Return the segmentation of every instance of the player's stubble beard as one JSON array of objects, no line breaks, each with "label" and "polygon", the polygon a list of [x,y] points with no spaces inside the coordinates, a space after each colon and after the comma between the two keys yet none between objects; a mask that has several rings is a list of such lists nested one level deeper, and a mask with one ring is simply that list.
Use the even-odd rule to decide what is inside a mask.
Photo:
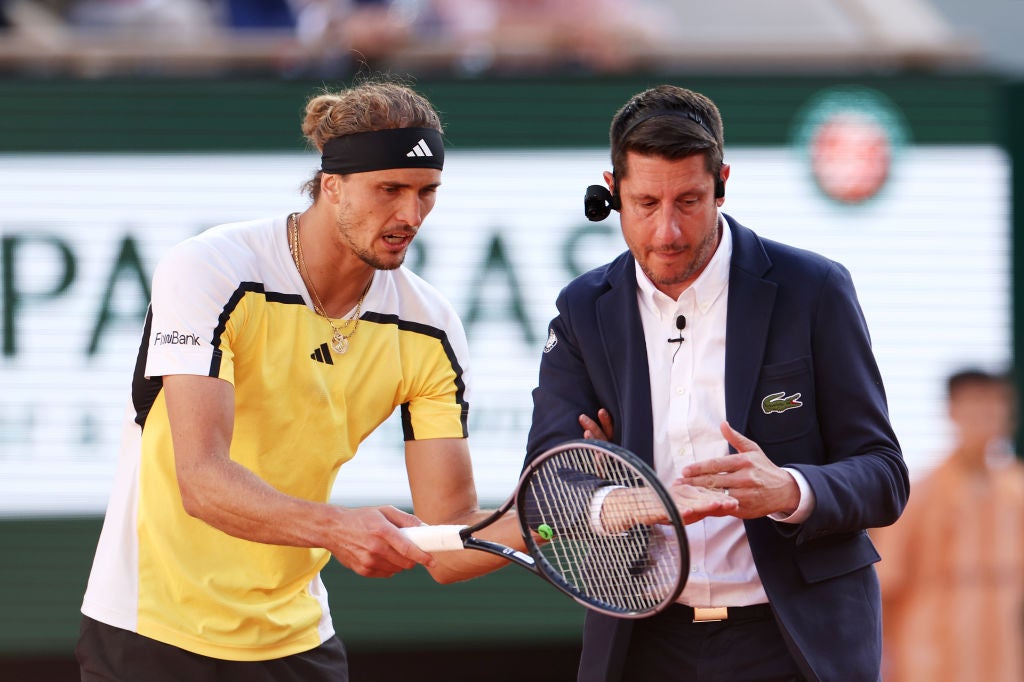
[{"label": "player's stubble beard", "polygon": [[352,236],[355,231],[355,222],[340,215],[336,219],[337,232],[342,242],[364,263],[377,270],[393,270],[398,268],[403,264],[409,248],[418,230],[413,228],[396,228],[385,233],[407,234],[411,232],[412,236],[403,251],[397,254],[389,254],[389,260],[384,260],[375,254],[368,248],[359,245]]}]

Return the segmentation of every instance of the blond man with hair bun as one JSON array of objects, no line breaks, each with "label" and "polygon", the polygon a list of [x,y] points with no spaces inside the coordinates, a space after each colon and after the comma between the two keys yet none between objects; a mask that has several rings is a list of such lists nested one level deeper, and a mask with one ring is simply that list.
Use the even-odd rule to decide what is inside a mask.
[{"label": "blond man with hair bun", "polygon": [[[401,265],[437,198],[444,158],[441,121],[430,102],[403,84],[373,80],[345,90],[316,95],[308,103],[301,130],[321,155],[321,167],[305,186],[312,203],[292,213],[216,226],[172,248],[157,268],[134,377],[115,482],[83,604],[82,634],[76,652],[83,680],[247,680],[348,680],[347,652],[334,632],[320,571],[332,557],[363,577],[388,577],[422,563],[440,583],[474,577],[504,563],[479,551],[431,556],[408,541],[398,529],[422,523],[471,524],[487,513],[479,510],[467,442],[469,396],[467,339],[455,311],[436,289]],[[399,407],[415,516],[390,506],[344,507],[328,502],[336,475],[358,451],[358,445]],[[493,540],[522,547],[517,525],[511,516],[488,530]]]}]

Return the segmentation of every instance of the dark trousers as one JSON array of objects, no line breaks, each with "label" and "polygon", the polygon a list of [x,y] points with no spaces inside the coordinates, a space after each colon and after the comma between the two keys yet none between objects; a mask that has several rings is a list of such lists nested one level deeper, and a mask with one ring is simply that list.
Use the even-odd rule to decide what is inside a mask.
[{"label": "dark trousers", "polygon": [[199,655],[83,616],[79,641],[75,651],[80,667],[82,682],[236,682],[349,682],[346,648],[338,637],[334,636],[315,649],[285,657],[263,661],[228,661]]},{"label": "dark trousers", "polygon": [[628,682],[802,682],[804,678],[788,650],[774,618],[768,613],[755,617],[716,622],[692,622],[692,613],[682,607],[673,606],[664,612],[638,621],[634,624],[622,680]]}]

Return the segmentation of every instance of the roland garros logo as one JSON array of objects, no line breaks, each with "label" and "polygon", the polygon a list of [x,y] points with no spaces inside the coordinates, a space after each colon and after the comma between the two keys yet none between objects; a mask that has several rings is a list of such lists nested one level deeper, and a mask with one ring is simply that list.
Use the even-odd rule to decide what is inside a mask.
[{"label": "roland garros logo", "polygon": [[795,142],[818,189],[830,199],[845,205],[861,204],[878,196],[892,178],[895,161],[905,142],[906,127],[897,108],[880,93],[863,87],[827,89],[812,99],[798,118]]}]

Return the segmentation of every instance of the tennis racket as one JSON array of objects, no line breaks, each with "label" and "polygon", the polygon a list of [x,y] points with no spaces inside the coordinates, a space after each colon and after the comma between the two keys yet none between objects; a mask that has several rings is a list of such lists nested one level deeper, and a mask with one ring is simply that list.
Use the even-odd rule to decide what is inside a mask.
[{"label": "tennis racket", "polygon": [[[413,527],[400,529],[415,545],[428,552],[469,549],[497,554],[537,574],[587,608],[617,617],[639,618],[651,615],[671,605],[682,591],[689,568],[689,553],[683,526],[675,504],[650,467],[628,450],[599,440],[573,440],[550,449],[531,461],[524,471],[512,496],[491,516],[472,526],[446,525]],[[496,521],[514,505],[528,553],[494,542],[474,537],[474,533]]]}]

